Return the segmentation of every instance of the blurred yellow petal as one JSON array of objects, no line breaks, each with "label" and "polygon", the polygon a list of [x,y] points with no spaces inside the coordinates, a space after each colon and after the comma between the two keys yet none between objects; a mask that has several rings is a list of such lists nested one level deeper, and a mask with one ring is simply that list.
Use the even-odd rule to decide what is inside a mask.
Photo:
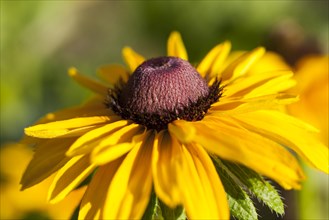
[{"label": "blurred yellow petal", "polygon": [[49,123],[36,125],[31,127],[25,128],[25,134],[33,137],[44,138],[53,138],[66,135],[67,134],[73,131],[78,131],[76,132],[82,131],[82,133],[84,133],[95,127],[91,127],[93,126],[98,126],[101,124],[112,121],[116,121],[120,118],[116,116],[112,117],[104,116],[95,116],[93,117],[83,117],[70,119],[66,120],[51,122]]},{"label": "blurred yellow petal", "polygon": [[68,72],[71,78],[73,79],[77,82],[82,86],[87,88],[94,92],[104,96],[106,96],[108,92],[108,88],[104,85],[100,83],[82,75],[78,72],[78,70],[74,68],[70,68]]},{"label": "blurred yellow petal", "polygon": [[52,140],[48,140],[40,143],[36,149],[32,159],[28,165],[24,174],[21,180],[22,190],[30,187],[42,181],[49,176],[66,164],[69,160],[69,158],[65,157],[65,152],[68,146],[73,143],[74,139],[67,139],[59,140],[56,139]]},{"label": "blurred yellow petal", "polygon": [[103,210],[104,204],[110,184],[116,172],[122,161],[122,159],[119,159],[98,168],[98,169],[93,177],[81,202],[80,210],[78,219],[102,219],[101,214]]},{"label": "blurred yellow petal", "polygon": [[155,135],[149,134],[141,145],[137,146],[137,145],[130,151],[116,172],[110,185],[104,207],[104,219],[140,219],[142,216],[150,198],[152,187],[151,158],[152,148],[154,136]]},{"label": "blurred yellow petal", "polygon": [[224,70],[222,74],[222,78],[223,80],[234,79],[245,74],[253,64],[254,64],[264,55],[265,51],[265,49],[261,47],[259,47],[250,52],[244,54],[235,60]]},{"label": "blurred yellow petal", "polygon": [[[50,204],[46,201],[47,193],[50,184],[54,176],[54,174],[46,178],[43,182],[23,191],[20,191],[19,181],[23,171],[27,166],[33,155],[32,149],[29,146],[13,143],[1,145],[0,154],[0,169],[1,176],[0,199],[0,219],[24,219],[32,213],[41,212],[46,215],[48,219],[69,219],[75,209],[79,204],[86,187],[83,187],[73,192],[64,200],[54,205]],[[51,151],[56,153],[56,150],[48,149]],[[53,148],[57,148],[56,144]],[[43,163],[41,166],[47,164]],[[40,172],[39,175],[43,175]]]},{"label": "blurred yellow petal", "polygon": [[231,43],[227,41],[223,43],[218,45],[211,50],[200,63],[197,68],[197,70],[201,75],[204,78],[211,78],[219,74],[223,68],[223,64],[229,53],[231,48]]},{"label": "blurred yellow petal", "polygon": [[167,44],[167,55],[169,56],[178,57],[185,60],[188,60],[188,56],[183,42],[181,36],[178,32],[175,31],[170,34]]},{"label": "blurred yellow petal", "polygon": [[72,144],[66,154],[69,156],[75,156],[79,154],[89,153],[91,149],[91,147],[95,145],[93,144],[96,142],[101,138],[103,138],[115,131],[128,124],[129,122],[126,120],[121,120],[99,127],[87,133],[76,140],[73,145]]},{"label": "blurred yellow petal", "polygon": [[317,130],[309,125],[304,123],[297,119],[280,112],[274,111],[260,111],[256,112],[251,112],[234,117],[240,120],[238,121],[249,129],[266,137],[276,141],[292,149],[313,166],[322,171],[328,173],[329,169],[328,147],[324,145],[317,139],[311,136],[308,132],[314,132]]},{"label": "blurred yellow petal", "polygon": [[145,58],[137,53],[131,48],[129,47],[124,47],[122,51],[123,57],[130,70],[131,73],[135,71],[136,68],[145,61]]},{"label": "blurred yellow petal", "polygon": [[270,52],[268,51],[259,59],[260,60],[253,65],[252,65],[248,71],[248,74],[262,74],[267,72],[280,71],[284,71],[291,70],[291,68],[284,60],[281,56],[273,52]]},{"label": "blurred yellow petal", "polygon": [[289,91],[300,95],[300,101],[291,105],[287,106],[289,113],[319,128],[320,132],[317,136],[321,140],[328,146],[329,142],[329,70],[329,55],[319,55],[317,56],[309,56],[299,61],[296,68],[296,72],[294,78],[296,79],[297,83],[296,87],[293,88]]},{"label": "blurred yellow petal", "polygon": [[107,65],[103,66],[98,69],[98,75],[107,82],[111,85],[113,86],[121,80],[126,83],[129,77],[129,73],[128,72],[123,66],[119,65],[111,64],[113,65]]},{"label": "blurred yellow petal", "polygon": [[63,199],[73,190],[86,178],[88,177],[97,166],[90,164],[89,159],[90,155],[86,155],[84,156],[79,156],[71,158],[58,172],[55,177],[51,185],[49,190],[48,199],[51,203],[55,203]]}]

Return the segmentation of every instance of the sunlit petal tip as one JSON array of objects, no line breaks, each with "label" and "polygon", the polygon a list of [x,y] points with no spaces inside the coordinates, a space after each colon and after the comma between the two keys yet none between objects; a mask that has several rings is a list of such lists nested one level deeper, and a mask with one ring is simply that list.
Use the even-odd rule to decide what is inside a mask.
[{"label": "sunlit petal tip", "polygon": [[214,80],[213,76],[219,75],[220,77],[220,74],[223,68],[223,65],[231,49],[231,43],[228,41],[226,41],[220,44],[219,44],[213,48],[208,53],[200,63],[197,68],[198,72],[200,73],[202,77],[212,79],[207,83],[211,84],[212,80]]},{"label": "sunlit petal tip", "polygon": [[102,95],[107,95],[108,89],[106,86],[98,82],[80,74],[76,68],[72,67],[68,69],[68,72],[69,76],[73,79],[79,84],[84,87],[92,91]]},{"label": "sunlit petal tip", "polygon": [[54,120],[55,118],[55,114],[53,113],[49,113],[46,115],[46,119],[49,120]]},{"label": "sunlit petal tip", "polygon": [[251,50],[251,53],[254,53],[261,56],[261,55],[265,54],[266,50],[265,47],[259,47],[255,48],[252,52]]},{"label": "sunlit petal tip", "polygon": [[69,77],[70,76],[72,77],[78,74],[78,72],[77,68],[73,67],[70,67],[68,70]]},{"label": "sunlit petal tip", "polygon": [[225,40],[224,42],[217,46],[220,46],[224,52],[225,51],[227,53],[229,53],[231,49],[232,45],[230,41],[229,40]]},{"label": "sunlit petal tip", "polygon": [[226,39],[223,43],[223,45],[227,46],[225,47],[230,47],[231,49],[231,41],[227,40]]},{"label": "sunlit petal tip", "polygon": [[133,49],[129,47],[125,47],[122,49],[122,53],[123,57],[131,72],[134,72],[137,67],[145,61],[145,58],[133,50]]},{"label": "sunlit petal tip", "polygon": [[167,48],[168,51],[167,52],[168,56],[172,56],[182,58],[180,59],[188,60],[188,56],[186,50],[181,36],[179,32],[175,31],[173,31],[170,35],[168,39]]},{"label": "sunlit petal tip", "polygon": [[246,53],[240,57],[234,62],[225,70],[223,74],[225,78],[233,73],[232,78],[234,79],[240,76],[245,74],[250,68],[253,64],[254,64],[261,58],[262,58],[266,51],[264,47],[257,47],[257,48],[251,51]]}]

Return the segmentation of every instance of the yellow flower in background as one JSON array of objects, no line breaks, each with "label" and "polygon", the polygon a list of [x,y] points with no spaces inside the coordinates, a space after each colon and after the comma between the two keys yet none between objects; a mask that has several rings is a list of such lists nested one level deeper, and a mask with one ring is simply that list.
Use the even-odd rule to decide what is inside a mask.
[{"label": "yellow flower in background", "polygon": [[23,189],[33,186],[57,171],[56,175],[49,191],[48,198],[51,202],[57,202],[64,198],[90,175],[92,178],[85,193],[80,206],[79,219],[141,219],[151,200],[153,190],[160,201],[170,208],[183,206],[189,219],[229,219],[229,206],[233,209],[232,200],[233,196],[228,192],[227,183],[228,177],[220,178],[218,167],[228,170],[231,166],[227,162],[240,164],[274,180],[287,189],[299,189],[304,176],[295,157],[285,147],[294,151],[312,166],[328,174],[328,148],[310,135],[318,130],[309,125],[280,111],[281,107],[296,101],[296,97],[282,93],[294,85],[292,71],[272,68],[255,73],[250,71],[252,66],[260,63],[265,52],[264,48],[258,48],[250,52],[230,56],[230,42],[225,42],[214,47],[195,68],[188,61],[188,56],[180,36],[177,32],[173,32],[168,39],[168,56],[146,60],[130,48],[124,48],[122,53],[129,69],[116,65],[111,65],[100,68],[99,73],[107,85],[86,78],[73,68],[69,70],[70,76],[82,85],[98,94],[92,100],[80,106],[49,114],[35,125],[24,130],[31,143],[36,143],[36,152],[21,181]]},{"label": "yellow flower in background", "polygon": [[329,92],[329,85],[328,87],[329,79],[329,56],[323,56],[320,55],[316,56],[308,56],[301,60],[297,63],[296,68],[295,78],[298,83],[296,87],[292,91],[301,96],[299,101],[288,106],[289,112],[299,118],[313,125],[320,130],[319,137],[327,146],[328,144],[328,132],[329,98],[328,96]]},{"label": "yellow flower in background", "polygon": [[0,219],[20,219],[35,215],[39,215],[51,219],[69,219],[80,201],[85,190],[82,188],[71,193],[67,198],[55,205],[52,205],[47,202],[47,192],[53,177],[48,178],[40,184],[32,187],[24,192],[20,192],[20,186],[19,182],[22,174],[27,165],[32,158],[33,154],[32,150],[27,147],[28,146],[17,144],[9,144],[0,148],[1,169],[0,172],[1,176],[0,201]]}]

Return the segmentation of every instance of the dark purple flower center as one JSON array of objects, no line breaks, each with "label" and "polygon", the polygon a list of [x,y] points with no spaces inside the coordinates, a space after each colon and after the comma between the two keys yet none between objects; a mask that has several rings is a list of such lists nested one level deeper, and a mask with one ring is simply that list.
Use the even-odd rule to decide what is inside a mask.
[{"label": "dark purple flower center", "polygon": [[141,113],[158,114],[164,114],[168,112],[178,112],[178,110],[188,106],[192,102],[196,102],[201,97],[205,96],[210,92],[206,82],[189,62],[175,57],[161,57],[148,60],[143,63],[137,68],[128,81],[127,85],[123,89],[118,103],[123,107],[132,109],[137,112]]},{"label": "dark purple flower center", "polygon": [[115,90],[110,90],[110,94],[108,100],[106,100],[106,105],[123,118],[132,120],[149,128],[159,130],[166,128],[168,123],[177,119],[183,119],[191,121],[196,120],[201,120],[211,104],[218,100],[221,94],[221,89],[217,80],[212,86],[208,87],[207,83],[200,75],[197,71],[188,61],[175,57],[160,57],[148,60],[141,64],[134,72],[129,79],[128,82]]}]

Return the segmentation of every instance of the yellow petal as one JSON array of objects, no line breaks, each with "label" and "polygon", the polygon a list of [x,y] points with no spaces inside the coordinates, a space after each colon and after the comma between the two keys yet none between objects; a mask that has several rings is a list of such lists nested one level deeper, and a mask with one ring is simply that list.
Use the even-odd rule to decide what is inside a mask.
[{"label": "yellow petal", "polygon": [[[226,193],[217,173],[215,168],[209,156],[205,150],[201,146],[195,145],[189,145],[187,149],[189,150],[193,160],[201,182],[203,188],[204,194],[208,203],[207,210],[202,211],[199,213],[195,212],[198,210],[193,209],[194,204],[190,205],[189,203],[192,203],[192,200],[186,200],[185,205],[188,215],[192,219],[198,219],[198,217],[209,219],[229,219],[229,210]],[[208,212],[208,215],[204,214]]]},{"label": "yellow petal", "polygon": [[47,140],[43,141],[39,144],[38,144],[33,157],[26,169],[23,175],[21,182],[22,186],[22,190],[30,187],[42,181],[63,166],[67,161],[68,163],[69,158],[65,157],[65,152],[72,143],[73,143],[74,139],[68,138],[70,139],[61,139]]},{"label": "yellow petal", "polygon": [[262,58],[249,69],[249,74],[261,74],[267,72],[278,71],[287,70],[291,70],[291,68],[284,60],[281,56],[273,52],[266,52]]},{"label": "yellow petal", "polygon": [[122,159],[118,159],[106,165],[99,167],[88,186],[81,203],[79,214],[79,219],[102,219],[101,215],[103,211],[105,201],[109,187],[113,177],[122,161]]},{"label": "yellow petal", "polygon": [[222,78],[223,80],[234,79],[245,74],[253,64],[257,62],[264,54],[265,53],[265,49],[261,47],[259,47],[250,52],[244,54],[234,61],[224,70],[222,74]]},{"label": "yellow petal", "polygon": [[310,132],[315,132],[316,130],[311,126],[297,119],[280,112],[272,111],[259,111],[255,112],[251,112],[237,116],[235,116],[245,127],[264,136],[274,140],[293,150],[306,161],[316,168],[324,172],[329,173],[329,168],[328,147],[319,142]]},{"label": "yellow petal", "polygon": [[197,70],[201,75],[204,78],[211,78],[219,74],[223,67],[223,64],[228,55],[231,48],[231,43],[227,41],[223,43],[218,45],[211,50],[205,57],[198,66]]},{"label": "yellow petal", "polygon": [[75,156],[79,154],[82,154],[89,153],[91,149],[91,146],[94,146],[93,142],[94,143],[100,139],[101,138],[103,138],[108,135],[120,128],[130,123],[126,120],[120,120],[109,124],[107,124],[96,129],[94,129],[77,139],[74,143],[69,149],[66,154],[69,156]]},{"label": "yellow petal", "polygon": [[152,160],[152,170],[154,181],[155,192],[164,203],[172,208],[180,204],[185,207],[189,218],[194,219],[228,219],[229,211],[225,192],[214,167],[207,153],[201,148],[196,148],[192,145],[187,147],[181,145],[175,138],[170,136],[167,131],[161,131],[156,137],[154,145]]},{"label": "yellow petal", "polygon": [[138,124],[132,123],[121,128],[102,140],[98,147],[101,148],[104,146],[109,146],[114,145],[118,143],[126,142],[130,142],[135,135],[140,133],[144,130],[144,126],[142,126]]},{"label": "yellow petal", "polygon": [[49,123],[36,125],[31,127],[25,128],[25,134],[33,137],[44,138],[52,138],[59,137],[65,135],[69,133],[73,130],[77,129],[77,131],[89,131],[90,126],[95,126],[104,123],[117,120],[120,118],[117,116],[110,117],[108,116],[96,116],[92,117],[83,117],[70,119],[66,120],[51,122]]},{"label": "yellow petal", "polygon": [[287,73],[268,81],[265,83],[255,88],[247,94],[244,96],[249,97],[255,97],[261,95],[265,95],[279,93],[287,90],[291,88],[296,85],[296,81],[292,79],[293,73],[288,71]]},{"label": "yellow petal", "polygon": [[188,60],[188,56],[184,45],[180,34],[177,32],[175,31],[170,34],[167,44],[167,52],[168,56],[178,57],[185,60]]},{"label": "yellow petal", "polygon": [[[267,72],[269,73],[251,75],[249,76],[240,78],[236,80],[232,83],[228,84],[225,88],[224,94],[228,97],[232,96],[236,96],[234,97],[249,95],[249,97],[252,97],[252,93],[254,90],[259,91],[261,87],[261,90],[265,93],[260,93],[261,95],[265,95],[277,93],[278,92],[283,90],[281,89],[277,90],[277,87],[272,88],[268,88],[268,86],[266,87],[270,90],[264,90],[262,86],[265,85],[273,80],[275,81],[279,81],[281,83],[289,83],[290,86],[292,81],[288,80],[292,77],[293,73],[290,71],[277,71],[275,72]],[[253,96],[256,96],[257,92],[256,94]],[[274,84],[273,82],[272,85]],[[287,87],[282,87],[285,88]]]},{"label": "yellow petal", "polygon": [[49,190],[48,199],[51,203],[55,203],[63,199],[73,190],[86,178],[88,177],[97,166],[90,164],[89,159],[90,155],[86,155],[84,156],[79,156],[71,158],[58,172],[55,177],[51,185]]},{"label": "yellow petal", "polygon": [[105,203],[103,219],[140,219],[142,216],[146,208],[150,198],[152,187],[151,160],[153,141],[153,134],[146,137],[142,145],[136,146],[130,151],[118,169],[110,185],[110,186]]},{"label": "yellow petal", "polygon": [[174,134],[181,143],[188,143],[192,141],[195,136],[196,132],[196,130],[194,127],[190,126],[184,126],[185,124],[184,120],[177,120],[168,124],[168,129],[171,134]]},{"label": "yellow petal", "polygon": [[134,72],[137,67],[145,61],[145,58],[134,51],[132,48],[128,47],[124,47],[122,51],[123,55],[123,57],[130,70],[131,73]]},{"label": "yellow petal", "polygon": [[116,145],[108,146],[107,148],[103,148],[97,151],[94,151],[92,155],[92,163],[96,164],[100,166],[108,163],[124,155],[130,151],[134,146],[134,144],[125,142],[127,143],[121,143]]},{"label": "yellow petal", "polygon": [[148,135],[147,133],[140,134],[144,131],[140,127],[142,126],[129,127],[128,126],[121,129],[114,133],[108,138],[104,139],[93,151],[91,157],[92,162],[98,165],[102,165],[112,161],[120,157],[130,151],[136,144],[140,144]]},{"label": "yellow petal", "polygon": [[206,116],[214,114],[219,116],[220,115],[227,115],[227,114],[231,115],[260,110],[263,109],[274,109],[298,101],[298,98],[295,96],[287,94],[276,94],[274,95],[267,95],[261,96],[254,98],[249,98],[239,97],[235,99],[228,99],[224,101],[225,102],[220,101],[212,105],[208,112]]},{"label": "yellow petal", "polygon": [[114,114],[110,109],[104,108],[104,97],[101,97],[97,96],[92,98],[85,103],[79,106],[69,108],[54,112],[48,114],[36,122],[35,124],[42,124],[50,122],[63,120],[78,117],[96,116],[107,115],[114,115]]},{"label": "yellow petal", "polygon": [[286,188],[299,188],[300,186],[299,182],[304,178],[303,174],[295,158],[280,145],[274,142],[241,128],[235,127],[236,123],[233,121],[225,122],[224,117],[218,117],[215,122],[213,118],[205,119],[201,122],[185,122],[187,126],[194,126],[197,130],[197,134],[195,135],[194,142],[200,144],[210,151],[225,159],[243,164],[262,174],[267,176],[275,180]]},{"label": "yellow petal", "polygon": [[152,172],[154,180],[154,188],[157,195],[166,205],[173,208],[182,203],[178,181],[177,176],[180,175],[179,164],[182,164],[181,153],[177,146],[177,141],[171,139],[171,138],[167,131],[161,131],[155,138],[152,159]]},{"label": "yellow petal", "polygon": [[123,82],[127,82],[129,75],[128,71],[123,67],[121,65],[117,65],[113,64],[112,65],[108,65],[100,67],[98,70],[98,75],[112,86],[116,85],[120,80],[123,80]]},{"label": "yellow petal", "polygon": [[88,78],[80,74],[76,68],[70,68],[68,71],[69,74],[71,78],[72,78],[78,83],[82,86],[87,88],[94,92],[95,92],[103,96],[106,96],[108,93],[108,88],[104,85],[98,82]]}]

